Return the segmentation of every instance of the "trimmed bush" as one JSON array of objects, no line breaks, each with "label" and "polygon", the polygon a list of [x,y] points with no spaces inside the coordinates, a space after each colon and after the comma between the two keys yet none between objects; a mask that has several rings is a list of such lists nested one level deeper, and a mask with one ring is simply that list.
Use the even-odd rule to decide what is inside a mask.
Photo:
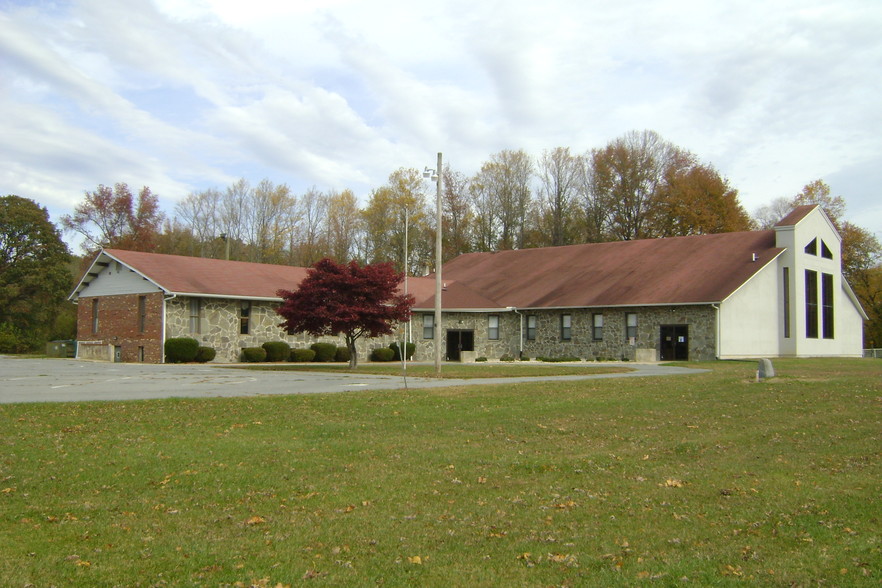
[{"label": "trimmed bush", "polygon": [[262,344],[262,348],[266,350],[266,361],[271,362],[278,362],[285,361],[290,357],[291,351],[290,345],[286,342],[280,341],[275,341],[271,342],[266,342]]},{"label": "trimmed bush", "polygon": [[[401,357],[400,346],[398,342],[394,342],[389,345],[389,348],[393,350],[394,354],[394,361],[401,361]],[[416,343],[409,342],[406,346],[408,360],[412,359],[415,352],[416,347]]]},{"label": "trimmed bush", "polygon": [[314,361],[319,362],[330,362],[334,360],[337,351],[337,347],[335,344],[327,343],[315,343],[311,345],[311,349],[315,351],[316,355],[315,356]]},{"label": "trimmed bush", "polygon": [[216,351],[213,347],[201,346],[198,349],[196,357],[194,358],[196,362],[203,363],[209,362],[213,360],[216,356]]},{"label": "trimmed bush", "polygon": [[266,360],[267,352],[263,347],[249,347],[242,349],[242,361],[251,363],[262,362]]},{"label": "trimmed bush", "polygon": [[164,345],[164,349],[166,361],[170,363],[182,363],[195,361],[199,348],[199,342],[193,338],[183,337],[178,338],[171,338],[167,339]]},{"label": "trimmed bush", "polygon": [[475,362],[487,362],[488,360],[488,358],[482,356],[475,359]]},{"label": "trimmed bush", "polygon": [[505,362],[511,362],[515,361],[515,358],[507,354],[500,357],[500,361]]},{"label": "trimmed bush", "polygon": [[306,349],[296,348],[291,351],[290,361],[295,362],[311,362],[314,360],[316,353],[313,349]]},{"label": "trimmed bush", "polygon": [[378,348],[373,350],[371,354],[371,360],[378,362],[389,362],[393,361],[395,356],[395,352],[390,348],[386,347],[384,348]]},{"label": "trimmed bush", "polygon": [[581,362],[581,359],[577,357],[564,356],[562,357],[537,357],[536,360],[543,362],[555,363],[568,362]]},{"label": "trimmed bush", "polygon": [[342,346],[337,348],[334,359],[335,362],[341,362],[348,363],[351,358],[351,354],[348,348]]}]

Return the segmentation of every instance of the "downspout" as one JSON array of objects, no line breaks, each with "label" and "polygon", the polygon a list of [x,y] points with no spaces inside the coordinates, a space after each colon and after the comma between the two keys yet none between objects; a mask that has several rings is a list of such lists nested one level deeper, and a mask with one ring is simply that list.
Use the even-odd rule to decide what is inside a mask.
[{"label": "downspout", "polygon": [[518,311],[516,307],[506,307],[506,310],[513,312],[519,317],[519,329],[520,333],[519,338],[519,355],[518,359],[523,359],[523,315]]},{"label": "downspout", "polygon": [[167,332],[166,334],[167,311],[167,302],[177,297],[177,294],[173,294],[167,297],[163,296],[162,321],[161,344],[161,363],[165,363],[164,351],[164,347],[166,340]]},{"label": "downspout", "polygon": [[715,343],[716,359],[720,360],[721,354],[720,346],[721,340],[720,332],[721,334],[720,317],[720,307],[715,304],[709,305],[716,311],[715,322]]}]

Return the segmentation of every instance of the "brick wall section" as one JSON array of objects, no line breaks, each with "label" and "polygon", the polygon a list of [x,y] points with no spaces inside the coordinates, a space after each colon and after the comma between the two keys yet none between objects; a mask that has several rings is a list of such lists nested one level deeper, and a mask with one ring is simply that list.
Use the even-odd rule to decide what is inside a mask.
[{"label": "brick wall section", "polygon": [[[112,347],[120,347],[121,353],[120,359],[124,362],[135,362],[160,363],[163,357],[162,342],[162,323],[163,293],[140,294],[105,296],[98,297],[98,332],[93,331],[93,298],[86,297],[78,299],[77,318],[77,338],[81,341],[88,341],[90,346],[108,345]],[[145,300],[145,308],[146,312],[143,333],[140,328],[140,308],[139,299],[142,295]]]}]

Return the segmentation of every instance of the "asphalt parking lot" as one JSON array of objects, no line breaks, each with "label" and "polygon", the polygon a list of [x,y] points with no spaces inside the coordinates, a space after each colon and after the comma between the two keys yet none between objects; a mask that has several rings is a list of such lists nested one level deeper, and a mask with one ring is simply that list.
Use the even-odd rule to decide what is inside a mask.
[{"label": "asphalt parking lot", "polygon": [[[405,388],[403,377],[360,374],[319,373],[245,370],[210,364],[137,364],[107,363],[66,359],[37,359],[0,356],[0,403],[139,400],[178,397],[240,397],[270,395],[332,393],[362,390],[391,390]],[[408,377],[407,384],[410,388],[426,388],[475,385],[491,383],[499,385],[556,380],[570,380],[621,377],[651,377],[695,373],[702,371],[690,368],[631,363],[626,366],[634,370],[628,373],[575,376],[505,378],[499,379],[437,379]]]}]

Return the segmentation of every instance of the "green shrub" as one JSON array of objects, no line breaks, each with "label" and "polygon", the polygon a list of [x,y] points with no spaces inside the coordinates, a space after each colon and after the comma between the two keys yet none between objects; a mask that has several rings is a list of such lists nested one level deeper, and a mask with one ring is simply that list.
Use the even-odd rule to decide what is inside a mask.
[{"label": "green shrub", "polygon": [[[394,361],[401,361],[401,355],[400,346],[398,342],[392,342],[388,347],[393,350],[394,354]],[[411,360],[415,352],[416,344],[409,341],[406,345],[407,356],[407,360]]]},{"label": "green shrub", "polygon": [[291,351],[290,345],[286,342],[280,341],[275,341],[271,342],[266,342],[262,344],[262,348],[266,350],[266,361],[271,362],[278,362],[285,361],[290,357]]},{"label": "green shrub", "polygon": [[505,362],[512,362],[516,359],[515,358],[507,354],[500,357],[500,361]]},{"label": "green shrub", "polygon": [[312,362],[316,356],[316,352],[312,349],[302,349],[298,348],[291,351],[290,361],[295,362]]},{"label": "green shrub", "polygon": [[395,353],[391,348],[385,347],[383,348],[378,348],[373,350],[371,354],[371,360],[378,362],[387,362],[394,361]]},{"label": "green shrub", "polygon": [[315,343],[311,345],[311,349],[315,351],[316,355],[315,356],[314,361],[319,362],[330,362],[334,360],[337,349],[337,345],[330,343]]},{"label": "green shrub", "polygon": [[249,347],[242,349],[242,361],[251,363],[262,362],[266,360],[267,352],[263,347]]},{"label": "green shrub", "polygon": [[535,358],[539,361],[553,363],[568,362],[581,362],[581,359],[577,357],[567,356],[561,357],[539,357]]},{"label": "green shrub", "polygon": [[196,362],[203,363],[209,362],[213,360],[216,356],[216,351],[213,347],[201,346],[198,349],[196,357],[194,358]]},{"label": "green shrub", "polygon": [[475,362],[487,362],[488,360],[488,358],[482,356],[475,359]]},{"label": "green shrub", "polygon": [[164,348],[166,361],[170,363],[182,363],[195,361],[199,348],[199,343],[196,339],[185,337],[179,338],[170,338],[165,341]]},{"label": "green shrub", "polygon": [[31,344],[23,333],[14,325],[8,323],[0,324],[0,353],[23,353],[31,349]]},{"label": "green shrub", "polygon": [[348,363],[351,358],[351,354],[348,347],[341,346],[337,348],[334,359],[335,362],[339,362]]}]

